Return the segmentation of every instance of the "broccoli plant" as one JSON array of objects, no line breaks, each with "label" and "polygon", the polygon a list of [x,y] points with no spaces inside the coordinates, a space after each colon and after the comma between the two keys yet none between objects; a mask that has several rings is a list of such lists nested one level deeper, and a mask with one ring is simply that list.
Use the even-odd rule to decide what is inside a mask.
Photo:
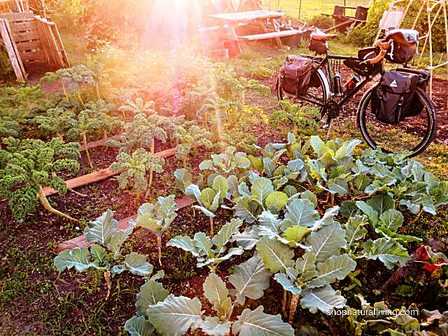
[{"label": "broccoli plant", "polygon": [[199,209],[203,214],[209,218],[211,235],[215,234],[214,233],[214,221],[215,213],[223,204],[224,200],[227,196],[229,189],[229,184],[227,179],[220,175],[214,176],[214,178],[210,186],[201,190],[198,185],[192,184],[185,189],[185,194],[189,196],[194,197],[196,201],[200,205],[194,205],[193,208]]},{"label": "broccoli plant", "polygon": [[[289,324],[284,322],[279,315],[271,315],[264,312],[264,306],[258,306],[254,311],[247,307],[235,319],[234,314],[235,307],[244,305],[247,297],[253,300],[261,298],[265,289],[269,287],[270,273],[265,270],[259,257],[255,256],[236,267],[234,273],[230,275],[229,281],[234,288],[231,292],[224,281],[214,273],[210,273],[204,282],[203,287],[204,295],[213,307],[214,315],[210,316],[204,315],[201,303],[198,298],[191,299],[183,296],[168,295],[164,300],[155,304],[151,304],[146,307],[146,315],[151,324],[160,335],[186,335],[190,329],[200,329],[207,335],[235,335],[246,336],[250,335],[259,336],[267,335],[294,336],[294,330]],[[176,319],[168,319],[169,316],[176,316]]]},{"label": "broccoli plant", "polygon": [[177,144],[176,153],[176,158],[182,161],[184,169],[186,168],[188,159],[190,155],[194,154],[194,150],[200,147],[204,147],[207,149],[211,149],[214,145],[210,140],[211,136],[210,132],[200,127],[193,124],[189,126],[177,126],[175,132],[174,136],[176,140]]},{"label": "broccoli plant", "polygon": [[84,272],[88,270],[96,270],[102,272],[108,288],[108,298],[111,288],[111,278],[126,271],[138,276],[149,278],[153,271],[153,267],[147,260],[147,256],[132,252],[123,257],[122,253],[123,245],[135,228],[132,224],[125,230],[120,230],[118,226],[118,221],[113,218],[113,212],[108,210],[95,220],[90,222],[84,233],[85,238],[91,246],[62,251],[54,258],[54,264],[57,270],[61,273],[66,270],[74,269],[79,272]]},{"label": "broccoli plant", "polygon": [[117,157],[117,161],[112,164],[111,167],[112,171],[119,173],[117,180],[121,189],[130,189],[136,196],[137,202],[139,201],[142,195],[144,195],[144,199],[147,199],[150,193],[153,180],[154,173],[159,173],[163,172],[163,168],[165,163],[164,159],[152,153],[148,152],[144,149],[139,149],[131,154],[124,152],[120,152]]},{"label": "broccoli plant", "polygon": [[250,189],[246,183],[247,182],[241,182],[238,188],[240,196],[237,199],[235,208],[236,216],[242,219],[248,223],[252,223],[256,221],[258,217],[263,211],[268,210],[275,213],[279,213],[288,204],[289,196],[284,192],[275,190],[274,186],[271,180],[265,177],[255,176],[250,177],[251,184]]},{"label": "broccoli plant", "polygon": [[151,230],[155,235],[157,239],[158,253],[158,260],[161,267],[162,265],[161,257],[162,243],[162,234],[166,231],[177,216],[175,198],[174,194],[166,197],[158,197],[156,204],[146,203],[139,207],[135,224],[136,226]]},{"label": "broccoli plant", "polygon": [[204,232],[199,232],[194,235],[193,239],[187,236],[177,236],[171,239],[167,244],[167,246],[176,247],[190,253],[197,258],[197,267],[199,268],[207,266],[213,271],[215,271],[220,263],[236,255],[241,255],[244,251],[244,249],[240,247],[234,247],[228,248],[226,245],[231,243],[233,236],[239,233],[239,229],[243,224],[241,220],[233,219],[231,221],[224,225],[218,233],[210,239]]},{"label": "broccoli plant", "polygon": [[19,220],[23,220],[27,214],[33,213],[39,201],[45,209],[54,214],[75,221],[72,217],[57,210],[52,207],[44,192],[44,187],[51,187],[61,193],[67,192],[67,187],[62,178],[58,175],[65,172],[74,173],[78,172],[80,167],[79,162],[80,155],[79,148],[79,144],[75,143],[64,144],[60,139],[54,139],[48,142],[33,139],[21,140],[15,139],[11,137],[3,140],[5,148],[0,150],[0,197],[4,197],[8,199],[10,208],[15,218]]}]

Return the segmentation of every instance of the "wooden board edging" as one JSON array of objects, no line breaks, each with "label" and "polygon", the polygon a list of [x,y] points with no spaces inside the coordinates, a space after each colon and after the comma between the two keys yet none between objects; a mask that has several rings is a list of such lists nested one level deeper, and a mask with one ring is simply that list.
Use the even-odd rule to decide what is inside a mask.
[{"label": "wooden board edging", "polygon": [[[88,247],[90,246],[90,243],[85,239],[84,234],[80,236],[63,242],[58,245],[56,250],[58,254],[59,253],[65,250]],[[177,210],[185,208],[193,204],[192,199],[186,196],[184,196],[176,199]],[[132,216],[119,221],[118,225],[118,229],[122,231],[128,229],[130,220],[135,220],[135,216]]]},{"label": "wooden board edging", "polygon": [[[118,172],[114,172],[109,168],[96,171],[92,173],[81,176],[65,181],[66,184],[69,190],[101,181],[108,178],[118,175]],[[176,152],[176,148],[173,148],[156,153],[157,156],[164,158],[174,156]],[[57,192],[54,188],[47,187],[43,189],[45,196],[50,196],[56,194]]]}]

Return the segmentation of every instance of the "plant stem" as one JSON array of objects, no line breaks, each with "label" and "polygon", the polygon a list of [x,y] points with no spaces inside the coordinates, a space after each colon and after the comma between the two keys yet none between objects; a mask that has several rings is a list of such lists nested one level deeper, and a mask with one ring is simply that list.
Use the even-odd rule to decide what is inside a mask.
[{"label": "plant stem", "polygon": [[91,159],[89,150],[87,146],[87,137],[85,132],[81,134],[83,135],[82,136],[85,147],[86,154],[89,166],[93,169],[93,164]]},{"label": "plant stem", "polygon": [[297,295],[291,295],[290,305],[289,312],[289,323],[291,324],[294,322],[297,310],[297,308],[299,301],[299,296]]},{"label": "plant stem", "polygon": [[210,227],[211,236],[214,236],[214,222],[213,217],[209,217]]},{"label": "plant stem", "polygon": [[37,196],[40,202],[45,209],[51,213],[55,214],[55,215],[63,217],[72,221],[78,222],[79,221],[66,214],[52,207],[48,199],[43,191],[42,187],[39,187],[39,190]]},{"label": "plant stem", "polygon": [[64,79],[62,79],[61,82],[62,87],[64,95],[68,102],[69,98],[68,93],[66,88],[65,86]]},{"label": "plant stem", "polygon": [[152,138],[151,143],[151,153],[154,154],[155,152],[155,140],[156,139]]},{"label": "plant stem", "polygon": [[283,294],[282,307],[282,311],[284,316],[286,317],[287,316],[287,312],[288,296],[288,292],[285,290],[283,290]]},{"label": "plant stem", "polygon": [[100,91],[100,87],[98,82],[96,82],[96,85],[95,85],[97,97],[99,100],[102,99]]},{"label": "plant stem", "polygon": [[147,190],[145,194],[145,201],[147,200],[151,192],[151,188],[153,180],[153,173],[154,173],[152,168],[151,167],[149,175],[148,184]]},{"label": "plant stem", "polygon": [[157,239],[158,253],[158,257],[159,265],[162,266],[161,258],[162,256],[161,252],[162,248],[162,238],[161,234],[156,234]]},{"label": "plant stem", "polygon": [[106,299],[107,301],[110,296],[112,286],[111,279],[111,273],[109,271],[105,271],[103,275],[106,282],[107,288],[107,292]]}]

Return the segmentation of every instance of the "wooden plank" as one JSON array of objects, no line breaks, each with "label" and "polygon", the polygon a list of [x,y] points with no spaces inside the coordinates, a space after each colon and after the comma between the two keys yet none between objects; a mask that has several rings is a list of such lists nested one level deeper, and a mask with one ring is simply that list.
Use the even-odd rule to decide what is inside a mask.
[{"label": "wooden plank", "polygon": [[13,34],[17,32],[23,32],[35,30],[35,21],[30,21],[28,22],[13,22],[12,26],[11,24]]},{"label": "wooden plank", "polygon": [[279,11],[259,10],[253,11],[235,12],[227,13],[223,13],[211,15],[209,16],[212,18],[228,22],[243,22],[259,20],[271,18],[279,18],[284,16],[284,13]]},{"label": "wooden plank", "polygon": [[42,45],[40,41],[38,40],[34,40],[30,41],[16,42],[17,47],[20,52],[30,50],[40,50],[42,49]]},{"label": "wooden plank", "polygon": [[271,32],[258,34],[242,36],[239,36],[239,39],[243,40],[252,41],[262,40],[273,39],[277,38],[293,36],[302,33],[301,31],[297,30],[285,30],[287,31]]},{"label": "wooden plank", "polygon": [[98,147],[105,146],[108,141],[113,140],[117,140],[122,136],[120,135],[115,135],[117,136],[113,136],[96,141],[90,142],[86,145],[81,145],[80,151],[84,151],[87,149],[92,149]]},{"label": "wooden plank", "polygon": [[[71,189],[77,188],[83,186],[104,180],[105,179],[112,177],[119,174],[113,172],[108,168],[98,171],[69,180],[65,182],[68,188]],[[172,148],[167,150],[156,153],[157,156],[164,158],[174,156],[176,152],[176,148]],[[44,188],[44,192],[46,196],[56,195],[57,191],[51,188]]]},{"label": "wooden plank", "polygon": [[9,24],[7,20],[2,18],[0,21],[0,36],[1,36],[8,54],[10,61],[18,81],[25,81],[27,76],[22,60],[13,39]]},{"label": "wooden plank", "polygon": [[[84,235],[75,238],[61,243],[57,247],[57,253],[67,250],[77,248],[89,247],[91,245],[86,240]],[[177,208],[177,211],[187,207],[192,205],[193,201],[188,197],[184,196],[179,198],[175,200]],[[131,220],[135,220],[135,216],[132,216],[119,221],[117,226],[119,230],[123,231],[129,228],[129,223]]]},{"label": "wooden plank", "polygon": [[0,18],[4,18],[11,22],[12,21],[17,21],[29,19],[34,19],[34,14],[31,12],[25,12],[21,13],[2,13],[0,14]]},{"label": "wooden plank", "polygon": [[13,31],[13,36],[16,43],[32,40],[38,40],[41,38],[37,29],[34,29],[26,32],[18,32],[14,33]]},{"label": "wooden plank", "polygon": [[70,65],[70,63],[68,59],[68,55],[67,54],[64,46],[58,29],[56,25],[57,24],[55,24],[51,26],[51,29],[55,37],[56,42],[58,46],[58,50],[61,55],[62,59],[62,67],[69,67]]},{"label": "wooden plank", "polygon": [[21,59],[24,64],[32,62],[45,63],[46,59],[45,60],[45,56],[42,50],[36,50],[34,51],[25,51],[21,53]]}]

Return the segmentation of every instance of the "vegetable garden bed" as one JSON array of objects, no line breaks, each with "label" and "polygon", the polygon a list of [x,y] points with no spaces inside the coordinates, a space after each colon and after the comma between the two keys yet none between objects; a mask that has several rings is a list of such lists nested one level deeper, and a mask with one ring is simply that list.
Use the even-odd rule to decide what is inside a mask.
[{"label": "vegetable garden bed", "polygon": [[[42,187],[52,206],[75,220],[55,216],[37,204],[33,212],[16,221],[6,202],[0,202],[0,254],[0,308],[7,313],[0,317],[0,329],[7,334],[68,335],[181,335],[260,335],[261,327],[270,335],[377,335],[381,332],[397,335],[425,335],[440,334],[446,327],[447,269],[448,235],[447,182],[434,177],[421,163],[367,149],[356,140],[349,139],[353,125],[341,129],[347,132],[345,140],[320,139],[313,115],[316,111],[304,111],[292,104],[279,107],[261,82],[239,76],[229,65],[211,65],[213,90],[208,78],[190,85],[172,100],[186,116],[195,114],[195,121],[155,117],[154,106],[144,99],[121,102],[124,109],[115,108],[106,113],[116,116],[130,107],[148,110],[118,116],[123,122],[112,148],[103,146],[104,140],[87,144],[96,172],[79,176],[92,170],[80,145],[68,148],[79,167],[71,172],[58,169],[67,151],[59,151],[42,166],[35,156],[26,156],[48,179],[29,178],[25,183]],[[77,176],[65,184],[76,193],[57,194],[51,189],[54,177]],[[28,150],[17,145],[0,148],[8,163],[14,162],[9,155],[28,155]],[[18,175],[16,170],[2,163],[0,177]],[[445,153],[435,145],[428,154],[442,161]],[[73,96],[63,98],[63,104],[78,105],[75,91]],[[15,183],[7,195],[9,201],[23,185]],[[97,99],[90,93],[82,91],[81,100]],[[41,153],[48,153],[48,138],[43,142]],[[365,318],[359,311],[371,312],[373,319]],[[394,315],[387,309],[399,309],[401,314]],[[78,116],[83,107],[71,107]],[[411,316],[412,309],[418,310],[419,316]],[[163,163],[159,157],[171,157]]]}]

